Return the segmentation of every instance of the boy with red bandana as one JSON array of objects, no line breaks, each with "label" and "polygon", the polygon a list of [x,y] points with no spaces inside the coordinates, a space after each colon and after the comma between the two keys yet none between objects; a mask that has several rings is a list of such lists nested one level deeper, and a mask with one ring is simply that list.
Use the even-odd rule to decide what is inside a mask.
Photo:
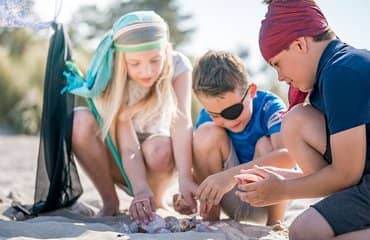
[{"label": "boy with red bandana", "polygon": [[296,96],[301,97],[300,101],[291,100],[291,102],[298,103],[303,101],[305,94],[309,93],[310,105],[298,105],[286,114],[283,120],[282,129],[284,142],[290,154],[297,162],[302,172],[293,172],[275,168],[257,167],[251,170],[245,171],[246,175],[252,174],[260,176],[263,180],[247,184],[240,184],[238,195],[241,199],[255,206],[264,206],[276,203],[286,199],[320,197],[326,197],[308,209],[292,223],[289,234],[291,239],[370,239],[370,79],[370,51],[356,49],[338,39],[329,26],[325,17],[314,1],[310,0],[268,0],[269,8],[260,30],[260,50],[266,61],[277,70],[280,81],[285,81],[297,92]]}]

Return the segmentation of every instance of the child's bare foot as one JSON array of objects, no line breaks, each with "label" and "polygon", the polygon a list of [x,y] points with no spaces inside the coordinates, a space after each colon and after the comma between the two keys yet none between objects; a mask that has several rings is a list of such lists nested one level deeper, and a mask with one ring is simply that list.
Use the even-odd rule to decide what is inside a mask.
[{"label": "child's bare foot", "polygon": [[96,215],[96,217],[100,217],[113,216],[117,214],[118,212],[118,208],[103,207]]},{"label": "child's bare foot", "polygon": [[110,202],[103,202],[103,208],[97,213],[96,217],[114,216],[114,215],[118,214],[119,210],[119,201],[114,201]]}]

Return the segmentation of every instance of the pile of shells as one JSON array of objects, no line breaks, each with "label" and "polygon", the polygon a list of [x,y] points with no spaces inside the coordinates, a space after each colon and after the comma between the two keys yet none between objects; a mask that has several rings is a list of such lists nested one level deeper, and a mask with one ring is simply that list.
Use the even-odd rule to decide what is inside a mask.
[{"label": "pile of shells", "polygon": [[163,218],[156,214],[154,214],[153,219],[150,223],[146,224],[141,223],[139,224],[133,222],[129,225],[123,223],[120,229],[120,232],[128,234],[131,233],[168,233],[192,231],[201,232],[208,232],[212,231],[212,227],[210,226],[208,222],[203,222],[195,217],[179,219],[175,217],[170,216]]}]

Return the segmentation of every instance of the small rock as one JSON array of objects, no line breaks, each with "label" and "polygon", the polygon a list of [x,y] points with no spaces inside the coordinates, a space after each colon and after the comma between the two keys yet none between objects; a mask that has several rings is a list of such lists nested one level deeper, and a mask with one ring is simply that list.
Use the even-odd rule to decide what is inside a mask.
[{"label": "small rock", "polygon": [[211,232],[211,230],[206,224],[198,223],[200,224],[196,224],[195,229],[196,232]]},{"label": "small rock", "polygon": [[179,222],[181,232],[189,231],[191,228],[191,224],[189,220],[190,219],[180,219]]},{"label": "small rock", "polygon": [[131,233],[138,233],[138,228],[139,228],[138,224],[135,223],[137,222],[133,222],[129,225],[129,229]]},{"label": "small rock", "polygon": [[180,229],[179,221],[176,217],[172,216],[169,216],[165,218],[166,225],[166,229],[168,229],[172,232],[178,232],[182,231]]},{"label": "small rock", "polygon": [[139,224],[139,229],[141,229],[145,232],[150,233],[154,233],[160,229],[162,228],[166,228],[166,223],[164,219],[158,215],[157,214],[153,214],[153,219],[150,223],[146,224]]},{"label": "small rock", "polygon": [[272,230],[275,231],[287,231],[287,227],[285,226],[280,222],[277,223],[272,226]]},{"label": "small rock", "polygon": [[132,233],[128,225],[124,223],[123,223],[119,230],[121,233]]}]

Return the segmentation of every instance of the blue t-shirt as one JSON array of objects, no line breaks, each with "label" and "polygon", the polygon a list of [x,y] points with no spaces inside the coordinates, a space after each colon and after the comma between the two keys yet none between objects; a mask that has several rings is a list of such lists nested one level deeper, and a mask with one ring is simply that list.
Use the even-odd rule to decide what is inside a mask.
[{"label": "blue t-shirt", "polygon": [[320,59],[317,71],[315,83],[310,95],[310,101],[313,107],[319,110],[325,117],[328,130],[330,135],[361,125],[366,123],[367,133],[367,172],[370,172],[370,138],[369,134],[370,124],[370,51],[356,49],[337,39],[330,42],[324,51]]},{"label": "blue t-shirt", "polygon": [[[245,129],[241,132],[235,133],[226,129],[227,133],[231,140],[236,153],[241,164],[253,160],[256,142],[263,136],[269,136],[280,131],[281,123],[281,113],[286,110],[286,106],[280,98],[269,92],[259,90],[253,100],[253,110],[251,118]],[[196,129],[202,124],[206,122],[213,121],[212,118],[205,109],[202,109],[199,114],[196,123]]]}]

